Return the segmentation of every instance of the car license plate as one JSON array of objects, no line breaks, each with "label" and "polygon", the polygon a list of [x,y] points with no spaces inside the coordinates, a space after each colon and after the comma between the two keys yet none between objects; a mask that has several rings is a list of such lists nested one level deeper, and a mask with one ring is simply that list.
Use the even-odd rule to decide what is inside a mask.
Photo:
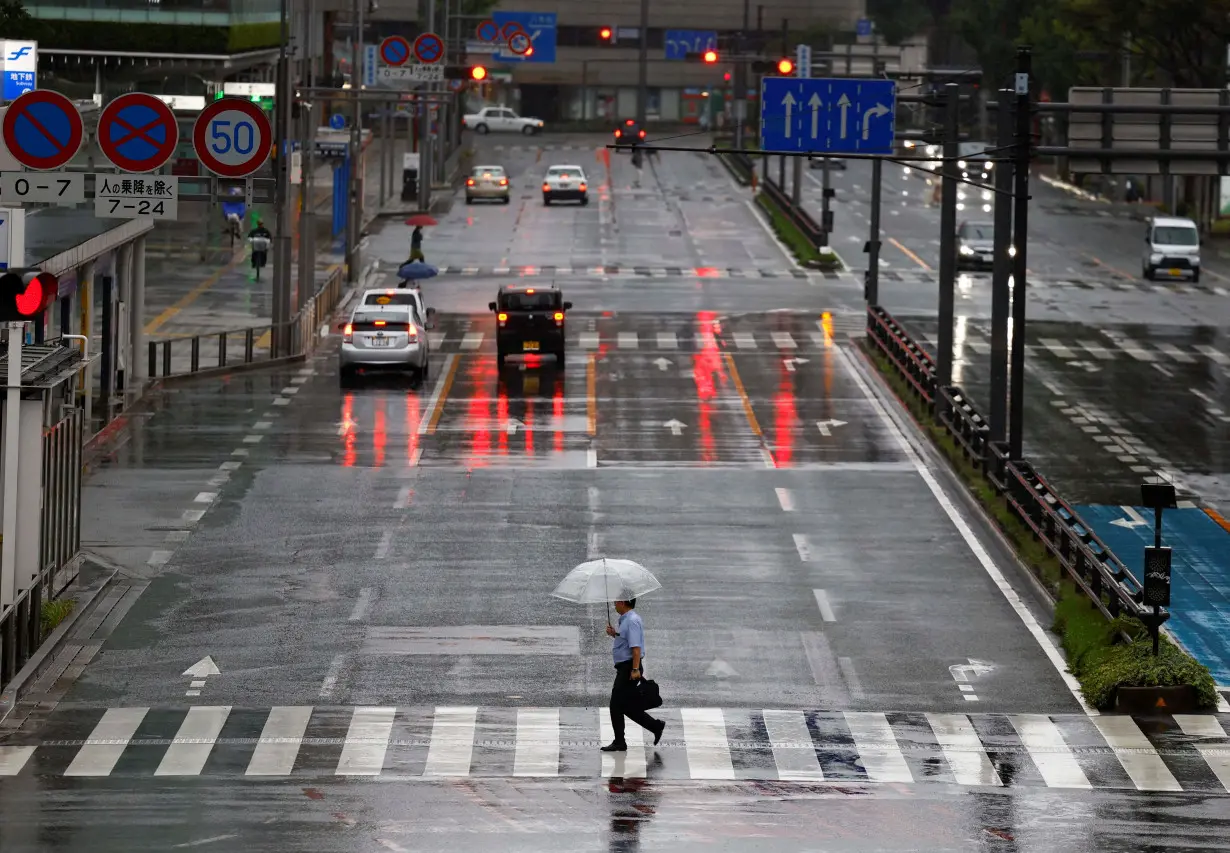
[{"label": "car license plate", "polygon": [[561,189],[570,187],[570,183],[567,181],[561,181],[560,180],[559,185]]},{"label": "car license plate", "polygon": [[376,347],[387,347],[390,343],[390,339],[386,338],[374,338],[370,340],[371,344]]},{"label": "car license plate", "polygon": [[1184,272],[1179,268],[1170,268],[1168,271],[1169,274],[1173,276],[1181,276]]},{"label": "car license plate", "polygon": [[523,341],[523,351],[538,351],[540,346],[538,341]]}]

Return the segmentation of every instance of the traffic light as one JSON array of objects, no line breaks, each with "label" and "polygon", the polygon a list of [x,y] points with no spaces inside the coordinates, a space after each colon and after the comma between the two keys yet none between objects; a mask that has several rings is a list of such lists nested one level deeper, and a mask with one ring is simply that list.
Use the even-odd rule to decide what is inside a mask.
[{"label": "traffic light", "polygon": [[599,32],[600,39],[605,42],[612,42],[613,30],[611,27],[602,27]]},{"label": "traffic light", "polygon": [[787,58],[783,58],[777,62],[777,70],[780,75],[785,76],[790,76],[794,70],[794,65],[793,61]]},{"label": "traffic light", "polygon": [[444,76],[446,80],[461,80],[484,81],[488,76],[488,70],[479,64],[474,66],[446,66]]},{"label": "traffic light", "polygon": [[58,280],[56,276],[34,268],[21,268],[7,270],[0,278],[0,322],[21,322],[41,319],[44,312],[58,297]]},{"label": "traffic light", "polygon": [[712,50],[706,50],[703,55],[703,61],[707,64],[715,64],[718,60],[718,55],[716,51]]},{"label": "traffic light", "polygon": [[487,76],[487,69],[480,65],[478,66],[474,66],[471,70],[471,79],[478,81],[484,80]]},{"label": "traffic light", "polygon": [[707,64],[713,64],[719,62],[719,57],[716,50],[709,49],[703,52],[687,52],[685,55],[685,60],[691,62],[703,62]]},{"label": "traffic light", "polygon": [[732,78],[732,76],[731,72],[725,72],[724,75],[724,81],[727,82],[731,82]]}]

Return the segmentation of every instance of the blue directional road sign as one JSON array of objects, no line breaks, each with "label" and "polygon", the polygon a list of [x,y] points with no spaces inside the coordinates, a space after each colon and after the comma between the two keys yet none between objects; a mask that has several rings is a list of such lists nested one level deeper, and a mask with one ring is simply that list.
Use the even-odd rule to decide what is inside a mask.
[{"label": "blue directional road sign", "polygon": [[872,35],[872,23],[870,19],[862,18],[857,21],[856,28],[856,35],[860,37],[867,37]]},{"label": "blue directional road sign", "polygon": [[708,50],[717,50],[717,33],[714,31],[666,30],[664,43],[666,60],[685,60],[688,53],[702,53]]},{"label": "blue directional road sign", "polygon": [[807,151],[835,153],[893,154],[895,130],[895,81],[879,79],[812,79],[789,77],[765,77],[762,86],[761,143],[764,151],[797,152]]},{"label": "blue directional road sign", "polygon": [[329,120],[329,126],[335,130],[341,130],[345,128],[346,124],[346,119],[344,115],[340,114],[332,114]]},{"label": "blue directional road sign", "polygon": [[531,12],[505,12],[497,11],[492,13],[492,19],[501,30],[509,23],[519,24],[530,38],[533,51],[528,55],[523,56],[512,52],[504,41],[499,42],[501,49],[494,54],[496,60],[502,62],[552,63],[556,61],[557,30],[556,25],[557,17],[556,13]]}]

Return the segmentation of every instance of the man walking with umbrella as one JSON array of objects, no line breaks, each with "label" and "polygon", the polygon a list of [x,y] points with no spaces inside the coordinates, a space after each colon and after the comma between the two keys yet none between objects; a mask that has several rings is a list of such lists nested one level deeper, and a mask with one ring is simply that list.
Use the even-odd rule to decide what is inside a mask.
[{"label": "man walking with umbrella", "polygon": [[614,605],[619,617],[618,630],[608,624],[605,632],[613,638],[613,657],[616,674],[609,705],[614,741],[600,749],[605,752],[622,752],[627,750],[624,716],[654,734],[654,745],[658,744],[665,727],[665,721],[654,719],[642,709],[636,684],[641,679],[645,649],[643,625],[640,616],[634,611],[635,599],[615,601]]}]

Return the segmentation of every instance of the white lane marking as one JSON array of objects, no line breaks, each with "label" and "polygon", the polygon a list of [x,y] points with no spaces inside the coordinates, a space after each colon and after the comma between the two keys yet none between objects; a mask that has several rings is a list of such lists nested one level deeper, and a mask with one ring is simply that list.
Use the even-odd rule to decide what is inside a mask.
[{"label": "white lane marking", "polygon": [[[1184,733],[1190,737],[1224,739],[1228,736],[1215,715],[1190,715],[1174,714],[1174,718]],[[1223,744],[1205,744],[1197,743],[1193,745],[1200,753],[1225,790],[1230,792],[1230,759]]]},{"label": "white lane marking", "polygon": [[878,782],[913,782],[912,775],[885,714],[870,712],[844,712],[844,716],[869,779]]},{"label": "white lane marking", "polygon": [[1163,791],[1183,791],[1182,787],[1172,774],[1159,754],[1134,720],[1128,716],[1100,716],[1093,721],[1138,790]]},{"label": "white lane marking", "polygon": [[413,491],[412,487],[408,486],[403,486],[398,492],[393,509],[404,509],[408,508],[412,497]]},{"label": "white lane marking", "polygon": [[822,589],[812,589],[821,617],[824,622],[835,622],[836,619],[827,595],[826,591]]},{"label": "white lane marking", "polygon": [[0,777],[9,776],[16,776],[23,768],[37,748],[33,746],[0,746]]},{"label": "white lane marking", "polygon": [[1096,358],[1102,360],[1113,360],[1115,357],[1113,352],[1106,348],[1101,346],[1083,341],[1078,341],[1077,345]]},{"label": "white lane marking", "polygon": [[346,738],[336,770],[334,775],[379,775],[382,771],[397,708],[387,707],[359,707],[354,710]]},{"label": "white lane marking", "polygon": [[218,495],[216,492],[200,492],[195,496],[194,501],[196,503],[211,503],[217,499]]},{"label": "white lane marking", "polygon": [[445,333],[437,332],[428,332],[428,341],[430,349],[434,351],[439,349],[443,346],[447,339],[447,335]]},{"label": "white lane marking", "polygon": [[248,450],[244,448],[235,448],[231,453],[232,456],[246,457],[246,456],[250,455]]},{"label": "white lane marking", "polygon": [[151,554],[147,561],[147,565],[154,567],[159,567],[164,565],[169,561],[174,552],[167,550],[154,550]]},{"label": "white lane marking", "polygon": [[815,746],[802,711],[763,710],[762,714],[772,748],[779,779],[783,781],[823,781],[824,775],[816,754]]},{"label": "white lane marking", "polygon": [[272,421],[259,421],[253,424],[253,429],[258,430],[269,430],[272,426]]},{"label": "white lane marking", "polygon": [[781,510],[787,512],[792,512],[795,508],[793,497],[789,489],[781,487],[777,487],[775,491]]},{"label": "white lane marking", "polygon": [[436,707],[429,749],[423,773],[425,777],[434,776],[461,777],[470,776],[477,712],[477,707]]},{"label": "white lane marking", "polygon": [[231,711],[230,706],[193,706],[188,712],[155,772],[154,776],[194,776],[200,774]]},{"label": "white lane marking", "polygon": [[263,436],[254,434],[245,436],[242,440],[244,444],[254,444],[259,443],[263,440]]},{"label": "white lane marking", "polygon": [[592,447],[587,449],[586,458],[588,468],[594,468],[598,467],[597,462],[597,453],[596,448]]},{"label": "white lane marking", "polygon": [[639,340],[636,332],[619,332],[617,339],[617,344],[620,349],[636,349],[639,345]]},{"label": "white lane marking", "polygon": [[781,349],[797,349],[797,344],[792,335],[786,332],[774,331],[770,336],[776,346]]},{"label": "white lane marking", "polygon": [[737,332],[733,336],[736,346],[741,349],[757,349],[757,343],[754,336],[750,333],[746,332]]},{"label": "white lane marking", "polygon": [[1068,670],[1066,660],[1016,591],[1010,584],[959,512],[953,502],[907,440],[895,421],[849,360],[850,356],[838,347],[835,351],[851,376],[914,467],[980,564],[1039,645],[1058,674],[1064,681],[1074,699],[1088,716],[1096,716],[1100,713],[1088,705],[1081,694],[1079,682]]},{"label": "white lane marking", "polygon": [[391,531],[385,531],[382,535],[375,552],[374,559],[386,559],[390,552],[392,544],[393,534]]},{"label": "white lane marking", "polygon": [[106,776],[110,774],[148,712],[149,708],[109,708],[95,726],[85,744],[79,750],[64,774],[68,776]]},{"label": "white lane marking", "polygon": [[420,447],[416,447],[409,460],[407,468],[413,468],[418,466],[424,450]]},{"label": "white lane marking", "polygon": [[196,847],[231,839],[238,837],[238,834],[232,833],[182,843],[173,846],[173,849],[179,849]]},{"label": "white lane marking", "polygon": [[242,462],[238,461],[225,461],[219,465],[219,470],[223,471],[232,472],[237,470],[242,466]]},{"label": "white lane marking", "polygon": [[330,667],[325,677],[322,682],[320,693],[321,698],[330,698],[336,686],[337,681],[345,664],[346,659],[344,654],[338,654],[331,662]]},{"label": "white lane marking", "polygon": [[685,743],[691,779],[711,779],[732,780],[736,778],[722,710],[717,708],[682,708],[680,712],[684,729]]},{"label": "white lane marking", "polygon": [[1209,345],[1201,344],[1194,347],[1199,352],[1216,363],[1222,365],[1230,365],[1230,357]]},{"label": "white lane marking", "polygon": [[560,755],[560,714],[558,708],[540,709],[521,708],[517,713],[516,743],[513,776],[558,776]]},{"label": "white lane marking", "polygon": [[438,372],[436,381],[431,394],[425,405],[421,410],[428,415],[420,418],[417,431],[419,435],[425,435],[430,425],[431,416],[436,410],[446,381],[452,370],[452,366],[458,355],[454,354],[447,354],[442,367]]},{"label": "white lane marking", "polygon": [[776,469],[777,467],[776,461],[771,451],[766,447],[761,446],[760,451],[765,468],[772,469]]},{"label": "white lane marking", "polygon": [[839,667],[845,680],[848,689],[852,698],[856,700],[861,700],[865,698],[865,693],[855,667],[853,660],[849,657],[845,656],[840,656],[838,660]]},{"label": "white lane marking", "polygon": [[800,265],[792,252],[778,237],[752,200],[744,200],[750,215],[770,239],[772,243],[778,247],[789,266],[798,268]]},{"label": "white lane marking", "polygon": [[978,786],[1001,786],[1002,782],[990,760],[971,722],[965,715],[955,714],[928,713],[926,716],[958,784]]},{"label": "white lane marking", "polygon": [[1163,342],[1156,344],[1157,348],[1162,352],[1180,363],[1194,363],[1196,358],[1184,352],[1174,345],[1174,344]]},{"label": "white lane marking", "polygon": [[1054,722],[1048,716],[1040,714],[1009,715],[1009,719],[1048,787],[1063,788],[1091,789],[1091,785]]},{"label": "white lane marking", "polygon": [[600,344],[600,338],[598,333],[594,331],[584,331],[579,334],[579,342],[580,348],[587,350],[597,349]]},{"label": "white lane marking", "polygon": [[373,601],[374,591],[371,587],[365,587],[360,589],[355,605],[348,619],[349,622],[357,622],[365,619]]},{"label": "white lane marking", "polygon": [[1072,350],[1056,339],[1042,338],[1040,342],[1045,348],[1061,359],[1070,360],[1075,359],[1076,355]]},{"label": "white lane marking", "polygon": [[271,710],[245,773],[250,776],[287,776],[291,774],[313,710],[311,706],[274,706]]},{"label": "white lane marking", "polygon": [[657,332],[657,344],[660,349],[668,349],[673,350],[678,349],[679,345],[678,338],[674,332]]},{"label": "white lane marking", "polygon": [[284,406],[289,405],[290,399],[286,397],[279,396],[274,398],[272,402],[273,406]]},{"label": "white lane marking", "polygon": [[[601,774],[604,778],[645,779],[647,774],[647,761],[644,731],[639,725],[625,720],[625,741],[628,748],[624,753],[601,753]],[[607,709],[598,709],[601,745],[607,745],[613,741],[614,734]]]},{"label": "white lane marking", "polygon": [[296,394],[301,390],[300,386],[291,385],[283,388],[279,393],[284,396],[292,396]]},{"label": "white lane marking", "polygon": [[793,534],[794,543],[800,559],[803,562],[808,562],[810,559],[810,549],[805,535],[801,534]]},{"label": "white lane marking", "polygon": [[480,348],[484,336],[484,332],[468,332],[463,335],[460,345],[460,349],[465,350],[476,350]]},{"label": "white lane marking", "polygon": [[200,521],[203,517],[206,511],[204,510],[186,510],[180,515],[183,521],[190,524]]}]

